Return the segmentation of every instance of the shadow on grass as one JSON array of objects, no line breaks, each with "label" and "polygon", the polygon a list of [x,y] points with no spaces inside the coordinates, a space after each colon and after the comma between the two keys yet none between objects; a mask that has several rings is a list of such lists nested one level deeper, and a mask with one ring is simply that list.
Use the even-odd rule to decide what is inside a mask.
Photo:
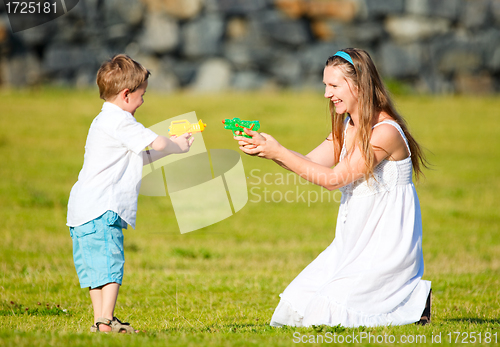
[{"label": "shadow on grass", "polygon": [[471,317],[467,318],[463,317],[465,318],[455,318],[449,319],[446,321],[452,322],[463,323],[482,324],[500,324],[500,319],[489,319],[477,318],[473,318]]},{"label": "shadow on grass", "polygon": [[184,327],[175,327],[164,330],[168,333],[186,333],[186,331],[193,333],[256,333],[261,334],[284,335],[291,334],[297,331],[304,333],[319,334],[328,332],[333,333],[348,333],[354,331],[358,333],[370,329],[363,326],[355,328],[346,328],[339,325],[335,326],[326,326],[326,325],[306,327],[295,327],[289,326],[273,327],[267,322],[265,323],[244,323],[222,324],[211,324],[199,327],[192,327],[188,328]]},{"label": "shadow on grass", "polygon": [[275,332],[284,333],[292,332],[297,329],[293,327],[286,327],[278,328],[272,327],[267,323],[235,323],[233,324],[211,324],[203,326],[186,328],[187,327],[175,327],[166,329],[164,332],[171,333],[186,333],[186,331],[193,333],[238,333],[236,332],[242,333],[246,332],[253,333],[277,333]]}]

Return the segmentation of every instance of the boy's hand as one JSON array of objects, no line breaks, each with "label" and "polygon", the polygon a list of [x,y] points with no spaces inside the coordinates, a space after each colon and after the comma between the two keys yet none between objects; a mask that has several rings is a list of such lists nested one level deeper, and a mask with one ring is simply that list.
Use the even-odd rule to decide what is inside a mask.
[{"label": "boy's hand", "polygon": [[171,154],[179,154],[188,152],[194,140],[191,133],[187,133],[179,136],[171,136],[170,138],[160,135],[148,146],[153,149],[150,151],[143,151],[143,165],[148,165],[155,161]]},{"label": "boy's hand", "polygon": [[188,152],[194,140],[194,138],[191,133],[186,133],[179,136],[174,135],[170,137],[171,144],[169,144],[168,149],[169,152],[179,154]]}]

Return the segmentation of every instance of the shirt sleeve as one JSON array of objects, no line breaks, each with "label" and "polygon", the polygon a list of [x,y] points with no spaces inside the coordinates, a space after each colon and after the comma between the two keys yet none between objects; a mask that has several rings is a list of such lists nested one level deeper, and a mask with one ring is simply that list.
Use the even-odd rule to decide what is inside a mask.
[{"label": "shirt sleeve", "polygon": [[116,130],[115,137],[126,147],[135,153],[138,154],[147,146],[153,142],[158,136],[158,135],[151,130],[144,127],[141,123],[137,122],[133,116],[131,116],[124,119],[119,125]]}]

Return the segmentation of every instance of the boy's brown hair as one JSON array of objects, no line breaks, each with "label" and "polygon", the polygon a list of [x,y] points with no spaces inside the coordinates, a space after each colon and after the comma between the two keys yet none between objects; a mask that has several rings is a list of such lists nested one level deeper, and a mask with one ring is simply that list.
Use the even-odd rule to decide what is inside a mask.
[{"label": "boy's brown hair", "polygon": [[147,80],[151,73],[139,63],[128,56],[124,54],[118,54],[103,63],[97,73],[96,82],[99,88],[100,98],[107,101],[111,100],[123,90],[128,88],[132,93],[136,90]]}]

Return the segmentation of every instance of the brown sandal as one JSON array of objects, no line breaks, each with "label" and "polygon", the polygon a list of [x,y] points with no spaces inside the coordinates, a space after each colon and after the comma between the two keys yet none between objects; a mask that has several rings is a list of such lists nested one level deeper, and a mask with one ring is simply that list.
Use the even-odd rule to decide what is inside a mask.
[{"label": "brown sandal", "polygon": [[[129,323],[125,322],[121,322],[118,318],[114,317],[113,318],[112,320],[105,318],[101,317],[103,318],[98,318],[97,322],[95,323],[96,331],[100,332],[99,327],[102,323],[103,324],[108,326],[111,327],[111,332],[122,333],[130,333],[132,334],[137,332]],[[90,328],[92,332],[94,326]]]}]

